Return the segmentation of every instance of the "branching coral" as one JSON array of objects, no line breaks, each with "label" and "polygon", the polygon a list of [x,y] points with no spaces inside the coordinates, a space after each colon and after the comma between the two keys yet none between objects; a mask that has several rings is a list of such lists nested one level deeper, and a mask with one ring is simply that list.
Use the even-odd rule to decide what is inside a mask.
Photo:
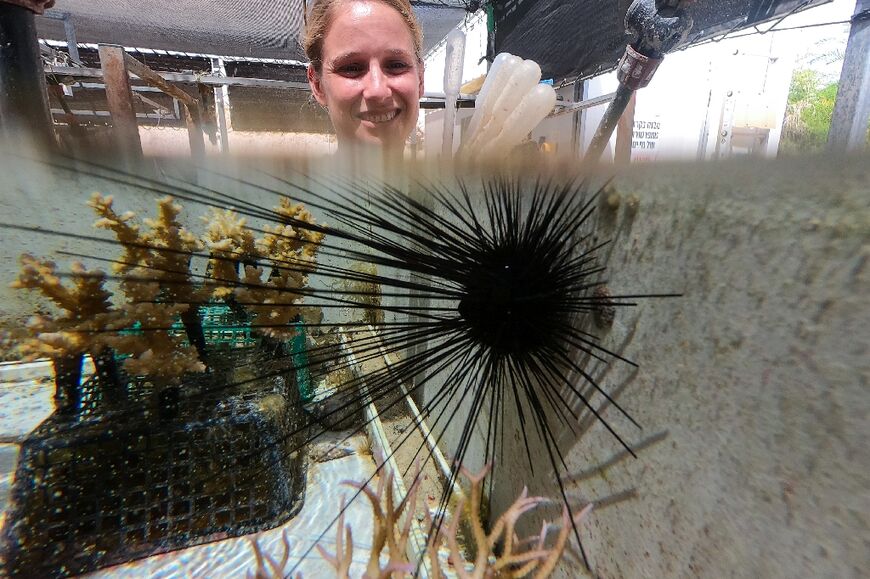
[{"label": "branching coral", "polygon": [[[135,216],[131,211],[120,215],[113,209],[113,198],[95,193],[89,203],[100,218],[95,222],[94,227],[112,230],[125,251],[124,256],[113,265],[117,273],[126,275],[122,285],[129,301],[133,303],[153,298],[158,291],[163,301],[185,304],[194,302],[201,297],[199,291],[192,283],[190,264],[192,254],[203,247],[193,234],[185,229],[178,220],[182,207],[168,196],[158,200],[158,219],[145,218],[144,222],[149,228],[144,233],[134,220]],[[155,291],[154,284],[160,289]]]},{"label": "branching coral", "polygon": [[88,270],[80,263],[74,263],[71,267],[72,285],[64,285],[53,261],[40,260],[29,254],[24,254],[19,258],[22,266],[17,280],[10,285],[15,288],[36,290],[56,304],[63,312],[60,316],[42,315],[33,316],[27,324],[34,338],[22,342],[20,349],[26,359],[45,357],[56,359],[66,356],[80,355],[88,351],[100,351],[105,346],[100,343],[101,335],[95,332],[112,308],[110,300],[112,294],[104,288],[105,274],[98,270]]},{"label": "branching coral", "polygon": [[155,281],[159,282],[164,293],[163,298],[170,303],[184,304],[195,303],[201,299],[200,291],[191,283],[190,261],[193,254],[203,248],[195,235],[185,229],[177,219],[183,207],[173,201],[172,197],[167,196],[158,200],[158,219],[145,218],[144,223],[150,228],[142,237],[143,242],[151,249],[149,258],[142,265],[148,267]]},{"label": "branching coral", "polygon": [[[91,352],[96,362],[111,370],[104,375],[117,383],[112,351],[131,356],[123,364],[128,373],[156,378],[159,385],[168,385],[189,372],[204,372],[205,340],[196,305],[211,298],[233,297],[253,314],[253,325],[272,337],[289,337],[293,331],[290,323],[298,317],[316,318],[317,312],[299,305],[309,272],[313,270],[317,248],[324,235],[293,226],[300,223],[315,223],[309,212],[285,198],[275,210],[282,223],[266,229],[264,238],[257,240],[245,226],[245,220],[232,211],[213,211],[206,219],[209,225],[204,241],[211,254],[212,281],[202,286],[194,284],[190,266],[192,256],[204,245],[178,221],[182,207],[168,196],[158,200],[158,215],[139,224],[133,212],[117,213],[112,197],[94,193],[89,203],[99,217],[94,226],[112,231],[123,249],[123,255],[113,265],[113,272],[120,276],[120,286],[127,302],[115,309],[110,299],[112,294],[104,288],[105,274],[73,263],[70,284],[64,285],[54,263],[23,254],[21,272],[13,287],[38,290],[65,312],[59,316],[33,315],[27,327],[33,337],[23,341],[20,350],[26,358],[49,357],[57,361],[66,360],[68,388],[79,388],[74,361]],[[172,327],[179,318],[184,325],[188,344]],[[244,264],[243,276],[239,277],[238,264]]]},{"label": "branching coral", "polygon": [[[117,351],[131,355],[124,363],[125,370],[135,376],[147,376],[158,379],[162,384],[170,383],[189,372],[203,372],[206,366],[199,359],[195,348],[184,343],[183,338],[164,329],[170,328],[177,316],[181,315],[188,309],[186,304],[139,303],[123,306],[124,316],[106,322],[105,329],[110,331],[105,334],[104,341]],[[147,331],[141,335],[120,333],[111,331],[129,328],[131,320],[139,321]]]},{"label": "branching coral", "polygon": [[[257,566],[255,572],[247,574],[248,579],[269,579],[273,577],[285,577],[283,570],[285,569],[291,553],[291,545],[286,528],[282,533],[282,542],[283,548],[281,556],[277,561],[268,554],[263,552],[258,540],[251,538],[251,545],[257,561]],[[296,579],[302,579],[301,573],[297,573]]]},{"label": "branching coral", "polygon": [[65,409],[76,411],[80,398],[81,363],[84,354],[90,352],[101,373],[114,378],[114,365],[101,331],[106,321],[112,317],[111,293],[104,288],[105,274],[97,270],[87,270],[81,263],[74,263],[71,267],[72,284],[65,286],[58,274],[54,262],[38,259],[29,254],[23,254],[20,259],[22,266],[17,280],[11,284],[15,288],[36,290],[53,302],[62,313],[58,315],[45,314],[32,316],[26,325],[31,337],[21,341],[18,350],[25,359],[51,358],[55,367],[56,399]]},{"label": "branching coral", "polygon": [[[210,269],[213,280],[209,285],[212,298],[218,299],[233,298],[252,315],[251,325],[269,337],[288,338],[294,334],[290,324],[299,316],[317,319],[318,313],[300,305],[305,294],[302,290],[308,283],[307,274],[314,270],[317,250],[323,238],[323,233],[293,226],[300,223],[315,224],[312,215],[299,204],[292,204],[286,196],[274,210],[283,223],[273,226],[265,226],[263,238],[257,240],[246,226],[246,220],[231,210],[214,210],[205,218],[209,225],[204,240],[211,254]],[[240,263],[244,270],[239,272]]]},{"label": "branching coral", "polygon": [[[469,508],[465,508],[464,499],[460,499],[448,526],[432,534],[428,542],[426,554],[431,566],[431,576],[438,578],[445,577],[437,549],[445,542],[448,549],[450,562],[456,575],[462,579],[531,578],[539,579],[549,578],[566,549],[572,524],[567,507],[563,508],[560,524],[544,523],[539,534],[520,541],[515,532],[516,523],[526,512],[552,501],[542,497],[529,497],[526,488],[514,503],[494,522],[487,534],[480,514],[483,481],[491,469],[487,467],[478,474],[471,474],[463,468],[463,474],[471,483]],[[354,482],[343,482],[366,495],[372,505],[374,532],[367,565],[362,579],[396,579],[413,576],[416,565],[408,559],[408,543],[412,534],[420,478],[416,477],[406,497],[396,506],[393,493],[393,479],[391,474],[380,478],[376,489]],[[331,553],[319,545],[315,546],[322,556],[333,568],[337,579],[349,579],[354,550],[353,532],[350,526],[344,523],[345,502],[342,498],[335,542],[337,552]],[[256,578],[283,577],[289,554],[289,540],[284,536],[285,549],[280,563],[265,555],[256,541],[252,542],[258,563]],[[460,524],[463,520],[470,526],[477,551],[473,563],[466,560],[459,539]],[[574,517],[573,523],[579,524],[592,508],[590,503]],[[554,542],[548,542],[549,531],[558,527],[558,535]]]},{"label": "branching coral", "polygon": [[[198,354],[202,354],[205,345],[196,311],[191,305],[201,300],[205,294],[192,283],[190,264],[192,254],[202,248],[200,242],[177,220],[182,208],[169,196],[158,200],[158,218],[143,220],[148,229],[144,233],[131,211],[120,215],[114,210],[112,197],[94,193],[89,204],[100,217],[94,227],[112,230],[125,251],[123,257],[114,264],[115,271],[123,276],[121,285],[128,303],[120,308],[120,315],[105,321],[105,330],[123,330],[138,325],[147,331],[143,334],[107,334],[104,341],[117,351],[132,356],[123,363],[126,370],[135,375],[148,375],[167,382],[177,379],[185,373],[205,371],[205,367]],[[182,338],[169,331],[177,316],[182,319],[191,346],[185,345]]]},{"label": "branching coral", "polygon": [[[477,552],[472,571],[466,570],[467,562],[458,543],[458,530],[461,517],[454,514],[446,532],[446,539],[455,571],[461,579],[516,578],[531,576],[537,579],[549,577],[564,552],[572,526],[567,507],[563,507],[558,537],[553,545],[547,546],[547,535],[551,524],[545,522],[539,535],[520,541],[514,532],[515,525],[522,515],[540,505],[550,503],[549,499],[541,497],[529,497],[525,488],[520,496],[493,524],[490,532],[486,533],[480,514],[483,481],[490,470],[489,466],[474,476],[463,468],[463,474],[471,481],[470,504],[468,518]],[[441,576],[440,565],[431,545],[438,542],[430,542],[430,557],[436,578]],[[578,525],[592,508],[590,503],[575,516],[574,523]],[[461,499],[454,513],[463,513],[464,499]],[[496,545],[501,545],[500,553],[496,554]]]},{"label": "branching coral", "polygon": [[[344,484],[358,489],[367,496],[372,506],[374,518],[373,523],[374,529],[372,543],[364,577],[368,579],[387,579],[391,577],[401,577],[414,571],[414,565],[408,562],[407,547],[410,536],[419,485],[414,483],[405,498],[396,506],[393,493],[393,478],[392,474],[380,478],[377,490],[355,482],[345,481]],[[344,579],[348,577],[353,554],[353,543],[351,527],[344,525],[344,505],[342,501],[342,512],[339,518],[336,545],[337,553],[332,555],[318,545],[317,549],[321,554],[335,569],[339,578]],[[382,554],[387,556],[386,564],[382,566],[381,561]]]},{"label": "branching coral", "polygon": [[205,244],[210,254],[208,286],[213,288],[212,297],[216,299],[224,299],[232,295],[235,287],[239,285],[239,263],[256,262],[259,256],[253,234],[246,226],[246,219],[229,209],[223,210],[212,208],[209,213],[201,218],[208,225],[204,238]]},{"label": "branching coral", "polygon": [[148,259],[150,249],[144,245],[140,235],[140,226],[134,222],[135,215],[131,210],[120,215],[115,212],[113,206],[113,197],[94,193],[90,199],[89,204],[100,218],[95,222],[94,227],[112,230],[125,251],[124,256],[113,264],[113,268],[116,273],[125,273],[133,269]]}]

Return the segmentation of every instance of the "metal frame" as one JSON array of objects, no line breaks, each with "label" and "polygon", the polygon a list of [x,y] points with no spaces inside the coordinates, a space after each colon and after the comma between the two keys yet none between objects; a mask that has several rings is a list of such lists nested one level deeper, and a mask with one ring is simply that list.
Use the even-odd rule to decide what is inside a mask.
[{"label": "metal frame", "polygon": [[[200,75],[188,73],[160,72],[152,71],[166,81],[173,82],[201,84],[220,87],[225,86],[235,86],[280,89],[310,90],[308,83],[265,79],[238,77],[224,77],[213,75]],[[103,78],[102,70],[94,68],[45,65],[45,73],[78,78]]]}]

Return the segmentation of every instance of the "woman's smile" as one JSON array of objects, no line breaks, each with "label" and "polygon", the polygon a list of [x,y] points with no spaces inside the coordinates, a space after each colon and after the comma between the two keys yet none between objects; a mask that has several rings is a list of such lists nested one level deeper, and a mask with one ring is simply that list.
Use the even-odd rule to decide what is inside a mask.
[{"label": "woman's smile", "polygon": [[395,109],[382,112],[373,112],[369,111],[365,112],[360,112],[358,115],[361,120],[370,122],[376,124],[386,123],[393,120],[399,114],[400,110],[398,109]]}]

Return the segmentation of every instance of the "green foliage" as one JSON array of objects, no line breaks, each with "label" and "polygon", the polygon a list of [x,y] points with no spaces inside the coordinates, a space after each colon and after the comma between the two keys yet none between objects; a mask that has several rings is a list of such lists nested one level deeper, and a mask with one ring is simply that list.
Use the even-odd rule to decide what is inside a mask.
[{"label": "green foliage", "polygon": [[793,76],[789,94],[787,110],[780,147],[782,153],[805,153],[822,151],[826,145],[839,83],[824,83],[818,71],[803,69],[797,69]]}]

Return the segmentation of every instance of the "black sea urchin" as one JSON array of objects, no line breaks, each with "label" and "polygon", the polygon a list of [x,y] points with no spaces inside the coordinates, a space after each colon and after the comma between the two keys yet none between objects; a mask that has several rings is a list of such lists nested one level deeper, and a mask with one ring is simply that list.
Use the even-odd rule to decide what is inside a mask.
[{"label": "black sea urchin", "polygon": [[[339,214],[345,225],[359,234],[358,242],[367,248],[368,260],[409,273],[429,299],[428,307],[407,307],[414,326],[398,329],[389,340],[395,349],[426,336],[427,351],[396,366],[397,377],[406,380],[422,375],[430,404],[423,410],[440,436],[460,415],[464,421],[458,445],[454,448],[455,466],[445,488],[452,484],[469,447],[476,424],[485,423],[485,462],[495,460],[503,443],[504,412],[514,412],[521,431],[530,470],[542,457],[534,457],[529,437],[536,437],[546,453],[549,466],[555,474],[564,469],[553,420],[574,431],[584,410],[600,421],[632,455],[632,450],[599,413],[598,404],[590,400],[595,392],[637,424],[578,362],[578,352],[605,362],[630,361],[600,345],[596,336],[583,330],[584,315],[635,304],[632,299],[667,295],[612,295],[604,289],[599,253],[606,242],[595,243],[589,224],[599,195],[585,193],[585,184],[497,178],[482,184],[482,193],[475,197],[464,183],[456,182],[453,192],[443,185],[426,187],[415,198],[388,187],[365,205],[358,201],[364,192],[353,189],[341,197],[353,211],[353,220]],[[376,379],[372,397],[389,396]],[[398,278],[376,280],[385,287],[398,286]],[[442,506],[448,502],[444,492]]]}]

